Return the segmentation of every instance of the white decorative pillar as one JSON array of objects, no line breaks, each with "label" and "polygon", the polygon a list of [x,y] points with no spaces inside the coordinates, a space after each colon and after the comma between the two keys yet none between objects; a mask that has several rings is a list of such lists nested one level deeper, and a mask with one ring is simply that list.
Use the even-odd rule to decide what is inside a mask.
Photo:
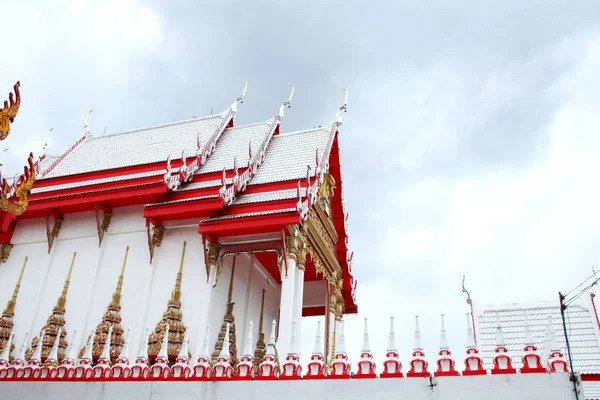
[{"label": "white decorative pillar", "polygon": [[294,316],[293,318],[296,322],[295,327],[296,325],[296,343],[299,349],[301,348],[301,327],[302,315],[303,303],[304,281],[304,276],[305,272],[304,269],[305,257],[300,256],[297,262],[297,267],[295,279],[295,287],[294,310]]},{"label": "white decorative pillar", "polygon": [[288,253],[287,262],[287,274],[285,263],[282,267],[280,304],[279,317],[279,328],[277,342],[277,350],[280,357],[280,362],[282,362],[287,354],[291,340],[292,332],[292,322],[294,319],[294,309],[296,265],[296,259]]}]

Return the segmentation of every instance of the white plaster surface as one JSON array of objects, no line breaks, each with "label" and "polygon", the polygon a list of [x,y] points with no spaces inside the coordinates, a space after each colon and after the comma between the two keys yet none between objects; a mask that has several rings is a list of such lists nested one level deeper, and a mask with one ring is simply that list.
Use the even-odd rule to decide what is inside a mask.
[{"label": "white plaster surface", "polygon": [[[567,374],[536,374],[534,375],[499,375],[495,376],[427,378],[326,380],[318,381],[264,381],[242,382],[0,382],[0,397],[4,400],[73,400],[77,399],[96,400],[116,400],[120,399],[141,400],[193,399],[198,400],[281,400],[321,399],[334,400],[370,399],[425,400],[437,399],[442,400],[501,400],[516,399],[539,400],[564,400],[575,399],[572,385]],[[579,398],[584,399],[582,392]]]}]

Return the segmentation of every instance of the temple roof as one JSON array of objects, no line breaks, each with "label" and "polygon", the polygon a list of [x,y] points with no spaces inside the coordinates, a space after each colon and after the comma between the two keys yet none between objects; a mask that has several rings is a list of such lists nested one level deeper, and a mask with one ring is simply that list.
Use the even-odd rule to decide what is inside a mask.
[{"label": "temple roof", "polygon": [[76,148],[47,175],[45,179],[87,172],[93,172],[159,162],[163,162],[170,156],[179,158],[183,150],[188,158],[196,154],[198,136],[204,144],[219,127],[224,119],[224,113],[211,116],[182,121],[120,133],[88,138]]},{"label": "temple roof", "polygon": [[270,147],[268,148],[265,161],[249,185],[253,185],[291,180],[295,180],[305,178],[307,173],[307,166],[311,167],[313,177],[316,164],[316,150],[322,158],[322,156],[330,135],[331,125],[324,127],[308,130],[281,134],[273,137]]},{"label": "temple roof", "polygon": [[[522,363],[521,357],[525,343],[525,310],[526,310],[532,336],[540,355],[548,355],[547,343],[545,343],[548,319],[551,315],[558,342],[566,356],[566,349],[562,322],[559,305],[554,303],[516,304],[502,306],[486,307],[477,314],[478,334],[478,343],[486,368],[490,367],[496,346],[497,322],[498,316],[506,344],[512,355],[513,367],[522,368]],[[574,369],[581,373],[600,373],[600,330],[593,310],[579,304],[572,304],[567,310],[565,314],[573,360]]]}]

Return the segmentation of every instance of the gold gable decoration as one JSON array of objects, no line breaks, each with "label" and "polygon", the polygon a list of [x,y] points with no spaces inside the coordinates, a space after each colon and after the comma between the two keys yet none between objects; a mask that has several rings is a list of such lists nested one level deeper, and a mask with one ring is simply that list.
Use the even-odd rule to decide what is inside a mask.
[{"label": "gold gable decoration", "polygon": [[9,92],[9,100],[4,102],[4,106],[0,110],[0,140],[3,140],[7,138],[10,132],[10,124],[13,123],[19,110],[21,100],[19,88],[20,86],[20,81],[17,81],[14,87],[14,98],[13,93]]},{"label": "gold gable decoration", "polygon": [[[168,347],[167,352],[169,358],[176,358],[181,350],[186,329],[183,323],[183,318],[181,310],[181,293],[182,273],[185,255],[186,243],[184,240],[179,269],[177,274],[175,286],[162,318],[156,325],[153,333],[149,335],[148,346],[148,353],[150,357],[156,357],[161,349],[163,339],[166,332],[167,324],[169,327]],[[191,357],[190,353],[187,357]]]},{"label": "gold gable decoration", "polygon": [[35,165],[33,161],[33,153],[30,153],[28,160],[28,166],[24,166],[24,173],[11,184],[10,186],[5,178],[2,179],[0,194],[0,209],[16,216],[22,215],[28,207],[29,202],[28,197],[35,181],[36,171]]}]

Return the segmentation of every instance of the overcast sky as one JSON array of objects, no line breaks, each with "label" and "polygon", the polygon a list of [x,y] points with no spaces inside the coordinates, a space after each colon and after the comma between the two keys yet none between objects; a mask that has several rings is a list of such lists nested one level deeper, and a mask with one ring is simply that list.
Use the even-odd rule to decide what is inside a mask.
[{"label": "overcast sky", "polygon": [[[40,2],[4,0],[2,6],[3,52],[0,63],[0,95],[2,101],[17,79],[22,81],[23,104],[8,139],[1,144],[11,148],[5,159],[9,171],[21,170],[28,152],[39,149],[49,128],[53,128],[51,153],[61,153],[83,134],[83,121],[88,110],[95,109],[90,124],[97,135],[205,115],[224,110],[240,93],[242,75],[249,81],[248,95],[237,116],[238,125],[268,119],[288,95],[288,81],[297,86],[293,106],[285,115],[284,131],[303,129],[330,122],[343,99],[342,86],[349,88],[349,106],[340,134],[346,206],[349,213],[350,247],[355,250],[354,265],[360,314],[346,318],[347,351],[356,362],[362,339],[362,317],[369,317],[371,344],[380,364],[387,341],[388,315],[395,314],[398,345],[406,370],[413,344],[415,313],[420,314],[424,348],[433,363],[439,344],[439,313],[446,313],[449,341],[456,357],[462,360],[465,343],[465,297],[461,292],[461,276],[467,274],[467,286],[478,304],[556,300],[558,290],[568,291],[591,273],[592,266],[599,267],[600,219],[600,4],[597,0],[581,1],[361,1],[212,1],[54,1]],[[302,350],[306,358],[311,351],[316,323],[311,319],[303,323]]]}]

